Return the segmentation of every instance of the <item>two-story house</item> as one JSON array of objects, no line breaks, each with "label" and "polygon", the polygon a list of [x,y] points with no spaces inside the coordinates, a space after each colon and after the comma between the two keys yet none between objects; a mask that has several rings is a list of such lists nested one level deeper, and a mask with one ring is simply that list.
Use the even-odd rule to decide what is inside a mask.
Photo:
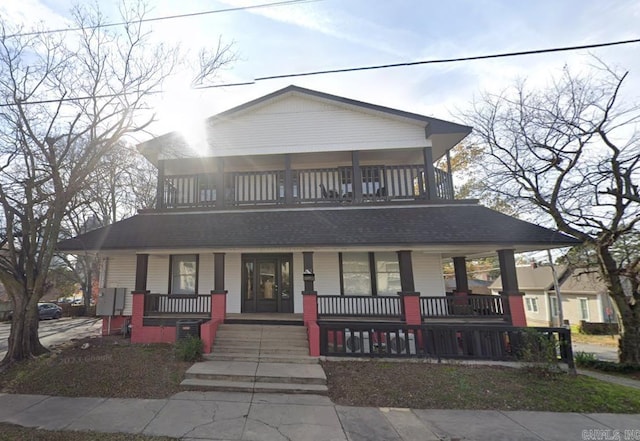
[{"label": "two-story house", "polygon": [[[514,253],[572,245],[576,241],[562,234],[505,215],[479,205],[475,200],[455,200],[451,172],[433,166],[470,133],[472,128],[446,121],[292,86],[283,89],[204,120],[204,137],[196,142],[173,132],[142,143],[138,150],[158,168],[157,207],[130,218],[60,243],[61,252],[97,252],[103,260],[103,288],[126,288],[125,306],[108,320],[114,330],[127,318],[132,316],[132,339],[139,342],[175,340],[175,321],[186,316],[207,319],[201,334],[209,345],[217,323],[253,314],[256,320],[288,314],[286,320],[315,328],[317,320],[330,317],[391,319],[412,323],[464,315],[464,308],[454,311],[451,299],[446,297],[442,268],[443,259],[454,258],[458,295],[468,295],[464,302],[472,303],[467,283],[465,257],[498,253],[502,274],[502,298],[476,301],[489,302],[480,308],[489,318],[524,326],[524,310],[515,272]],[[317,338],[309,352],[318,353]]]}]

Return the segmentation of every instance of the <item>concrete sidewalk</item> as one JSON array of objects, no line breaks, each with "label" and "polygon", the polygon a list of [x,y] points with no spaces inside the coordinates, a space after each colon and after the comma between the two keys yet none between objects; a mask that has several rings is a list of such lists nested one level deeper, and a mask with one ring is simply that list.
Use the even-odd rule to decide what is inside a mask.
[{"label": "concrete sidewalk", "polygon": [[325,396],[219,392],[181,392],[168,399],[127,399],[73,398],[27,395],[0,394],[0,421],[30,427],[36,427],[51,430],[70,430],[137,433],[170,436],[186,440],[239,440],[280,441],[347,440],[351,441],[380,440],[388,441],[439,440],[510,440],[582,440],[611,439],[640,440],[640,415],[556,413],[515,411],[509,412],[487,411],[425,410],[349,407],[335,405]]}]

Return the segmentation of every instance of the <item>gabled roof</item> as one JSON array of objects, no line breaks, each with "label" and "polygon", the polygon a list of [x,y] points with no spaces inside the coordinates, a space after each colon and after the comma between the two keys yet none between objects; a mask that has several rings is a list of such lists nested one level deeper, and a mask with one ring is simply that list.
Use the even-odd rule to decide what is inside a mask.
[{"label": "gabled roof", "polygon": [[[431,139],[433,143],[441,146],[438,150],[443,152],[453,147],[472,132],[471,127],[427,116],[356,100],[296,86],[291,85],[284,88],[235,107],[210,117],[206,120],[210,126],[235,118],[250,110],[254,109],[289,95],[295,95],[309,97],[356,110],[363,111],[419,124],[424,126],[425,139]],[[179,132],[170,132],[139,144],[137,149],[155,165],[160,150],[164,147],[170,146],[174,150],[186,146],[186,142]]]},{"label": "gabled roof", "polygon": [[511,248],[521,251],[576,245],[578,241],[561,233],[510,217],[476,204],[450,204],[446,205],[404,206],[365,208],[349,208],[343,207],[320,209],[239,210],[222,212],[141,214],[114,224],[59,243],[57,248],[61,251],[140,250],[202,248],[263,248],[294,247],[323,248],[376,247],[439,247],[445,253],[453,248],[475,250],[479,252],[494,251],[501,248]]},{"label": "gabled roof", "polygon": [[[594,293],[607,290],[598,276],[597,272],[591,271],[587,272],[583,269],[573,269],[569,268],[565,265],[557,265],[556,270],[561,292],[572,293]],[[516,267],[518,285],[521,290],[540,291],[555,291],[553,279],[552,271],[550,266],[535,266],[528,265]],[[490,289],[498,291],[502,289],[502,282],[499,277],[491,284]]]}]

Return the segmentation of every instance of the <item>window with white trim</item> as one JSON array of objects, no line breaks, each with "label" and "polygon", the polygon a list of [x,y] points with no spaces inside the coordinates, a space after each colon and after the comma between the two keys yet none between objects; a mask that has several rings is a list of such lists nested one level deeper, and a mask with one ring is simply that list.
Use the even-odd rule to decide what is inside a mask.
[{"label": "window with white trim", "polygon": [[552,317],[558,317],[559,313],[557,297],[553,296],[551,297],[550,298],[550,303],[551,313]]},{"label": "window with white trim", "polygon": [[399,264],[396,252],[378,252],[374,253],[364,252],[345,252],[340,254],[340,269],[341,295],[361,295],[365,296],[376,295],[394,295],[401,290]]},{"label": "window with white trim", "polygon": [[579,302],[579,306],[580,320],[589,321],[590,319],[588,300],[587,298],[578,298]]},{"label": "window with white trim", "polygon": [[526,307],[527,311],[537,313],[538,311],[537,299],[533,297],[525,297]]},{"label": "window with white trim", "polygon": [[197,294],[198,257],[197,254],[190,254],[186,255],[172,255],[170,259],[170,279],[169,294],[184,295],[193,295]]}]

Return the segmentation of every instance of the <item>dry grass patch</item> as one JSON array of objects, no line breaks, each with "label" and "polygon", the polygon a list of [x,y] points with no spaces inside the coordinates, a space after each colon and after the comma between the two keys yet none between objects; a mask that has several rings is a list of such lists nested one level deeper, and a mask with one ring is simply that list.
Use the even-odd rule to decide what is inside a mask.
[{"label": "dry grass patch", "polygon": [[507,367],[401,362],[366,361],[358,362],[328,362],[323,363],[328,380],[330,398],[337,403],[346,405],[382,407],[400,407],[446,409],[517,410],[574,412],[640,413],[640,395],[637,390],[607,383],[583,376],[571,376],[565,373],[549,374],[537,369],[518,369]]},{"label": "dry grass patch", "polygon": [[[132,345],[129,340],[118,337],[96,337],[79,340],[69,346],[33,360],[18,364],[0,374],[0,391],[6,393],[39,394],[75,397],[158,398],[165,398],[179,391],[179,384],[191,363],[176,361],[172,345],[164,344],[143,345],[139,344]],[[88,343],[86,349],[81,348]]]},{"label": "dry grass patch", "polygon": [[57,430],[56,431],[36,429],[17,426],[12,424],[0,423],[0,441],[13,441],[17,440],[24,441],[169,441],[177,439],[160,436],[131,435],[126,433],[108,433],[86,432],[77,432]]},{"label": "dry grass patch", "polygon": [[0,423],[0,441],[13,441],[17,440],[26,441],[168,441],[175,440],[175,438],[150,436],[126,434],[121,434],[89,432],[63,431],[52,431],[30,428],[26,428],[14,425],[4,423]]}]

